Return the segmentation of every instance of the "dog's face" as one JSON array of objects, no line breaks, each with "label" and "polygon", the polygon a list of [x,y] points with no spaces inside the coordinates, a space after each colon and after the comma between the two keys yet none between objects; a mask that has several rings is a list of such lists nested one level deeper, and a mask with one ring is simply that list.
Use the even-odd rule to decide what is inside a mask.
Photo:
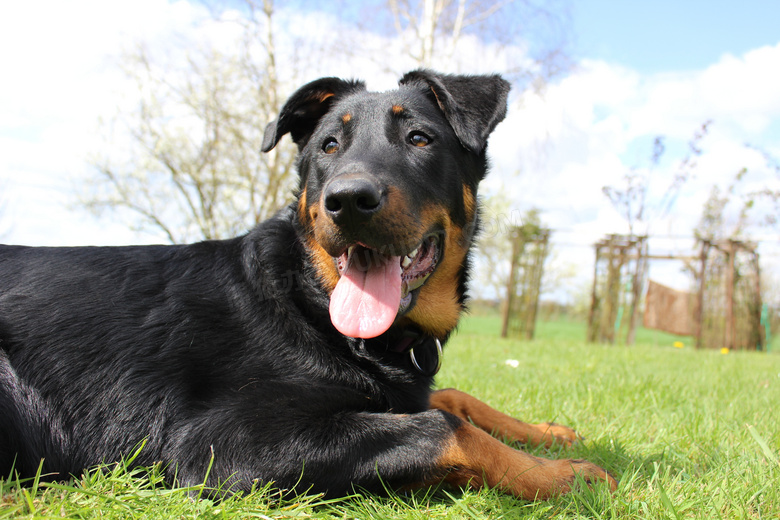
[{"label": "dog's face", "polygon": [[305,232],[308,251],[324,288],[330,293],[330,313],[333,324],[344,335],[367,338],[381,335],[393,325],[418,327],[425,334],[443,338],[454,328],[462,310],[468,253],[477,224],[477,185],[486,173],[485,146],[488,135],[505,114],[508,85],[498,77],[443,76],[420,71],[405,75],[398,90],[382,93],[367,92],[362,84],[329,78],[305,85],[289,99],[278,119],[267,128],[263,148],[269,151],[287,131],[299,146],[300,191],[298,201],[298,219]]}]

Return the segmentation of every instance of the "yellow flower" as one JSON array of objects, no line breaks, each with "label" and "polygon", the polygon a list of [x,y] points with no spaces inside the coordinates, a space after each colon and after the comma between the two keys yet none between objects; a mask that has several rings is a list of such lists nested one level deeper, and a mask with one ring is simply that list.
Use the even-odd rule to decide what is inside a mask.
[{"label": "yellow flower", "polygon": [[680,341],[676,341],[673,343],[673,347],[679,349],[684,348],[684,343]]},{"label": "yellow flower", "polygon": [[729,348],[725,347],[724,347],[720,349],[721,354],[728,354],[730,352]]}]

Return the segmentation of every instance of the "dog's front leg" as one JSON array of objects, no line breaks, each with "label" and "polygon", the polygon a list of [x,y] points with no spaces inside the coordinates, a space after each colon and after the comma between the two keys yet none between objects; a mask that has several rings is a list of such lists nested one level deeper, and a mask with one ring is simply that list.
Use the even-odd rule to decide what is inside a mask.
[{"label": "dog's front leg", "polygon": [[301,414],[301,408],[307,404],[298,402],[285,414],[279,414],[260,424],[232,419],[209,421],[207,429],[191,428],[174,459],[186,462],[177,466],[179,481],[185,485],[197,484],[204,474],[209,473],[208,486],[218,489],[250,490],[255,480],[275,483],[280,489],[326,493],[341,497],[358,489],[380,492],[389,489],[413,489],[443,482],[457,486],[492,487],[526,500],[547,498],[570,490],[579,475],[587,482],[607,481],[613,490],[617,484],[603,469],[584,461],[543,459],[514,449],[456,416],[439,409],[412,414],[352,412]]},{"label": "dog's front leg", "polygon": [[553,423],[546,423],[532,424],[523,422],[494,409],[470,395],[454,389],[445,389],[433,393],[431,397],[431,407],[449,412],[473,424],[500,439],[525,444],[551,446],[554,442],[568,447],[578,439],[577,433],[571,428]]},{"label": "dog's front leg", "polygon": [[605,481],[613,492],[617,487],[617,482],[602,468],[583,460],[552,460],[536,457],[510,447],[484,431],[465,421],[455,432],[438,462],[438,466],[449,469],[443,480],[454,485],[478,487],[486,486],[498,489],[527,500],[544,499],[570,491],[579,476],[589,485]]}]

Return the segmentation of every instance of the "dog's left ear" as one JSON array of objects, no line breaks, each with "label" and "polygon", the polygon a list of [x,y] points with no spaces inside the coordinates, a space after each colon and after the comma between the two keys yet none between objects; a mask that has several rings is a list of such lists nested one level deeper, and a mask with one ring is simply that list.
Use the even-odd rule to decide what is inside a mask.
[{"label": "dog's left ear", "polygon": [[335,100],[344,95],[366,89],[364,83],[357,81],[348,81],[337,78],[332,77],[318,79],[307,84],[300,88],[287,100],[276,120],[268,124],[265,130],[261,150],[266,153],[275,147],[284,134],[289,133],[299,149],[304,147],[308,141],[321,117],[326,114]]},{"label": "dog's left ear", "polygon": [[507,109],[507,98],[511,85],[498,75],[471,76],[467,75],[445,75],[426,70],[416,70],[408,73],[398,82],[402,85],[420,84],[430,89],[436,101],[464,147],[478,154],[484,150],[488,137],[498,123],[504,119]]}]

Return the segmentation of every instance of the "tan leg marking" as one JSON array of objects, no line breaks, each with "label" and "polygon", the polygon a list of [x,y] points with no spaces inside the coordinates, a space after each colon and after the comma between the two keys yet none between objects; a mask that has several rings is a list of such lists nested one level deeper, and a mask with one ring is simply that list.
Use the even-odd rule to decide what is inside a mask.
[{"label": "tan leg marking", "polygon": [[443,481],[461,487],[468,486],[477,488],[488,486],[527,500],[546,499],[570,491],[576,482],[577,474],[588,483],[606,482],[613,492],[617,487],[617,482],[602,468],[583,460],[550,460],[536,457],[512,448],[496,439],[483,430],[465,422],[456,432],[438,462],[439,467],[447,471]]},{"label": "tan leg marking", "polygon": [[552,423],[545,423],[533,424],[525,423],[498,411],[466,393],[452,389],[448,389],[434,392],[431,398],[431,407],[447,411],[467,421],[471,421],[480,428],[500,439],[512,442],[550,447],[554,442],[568,447],[578,439],[577,433],[573,429]]}]

